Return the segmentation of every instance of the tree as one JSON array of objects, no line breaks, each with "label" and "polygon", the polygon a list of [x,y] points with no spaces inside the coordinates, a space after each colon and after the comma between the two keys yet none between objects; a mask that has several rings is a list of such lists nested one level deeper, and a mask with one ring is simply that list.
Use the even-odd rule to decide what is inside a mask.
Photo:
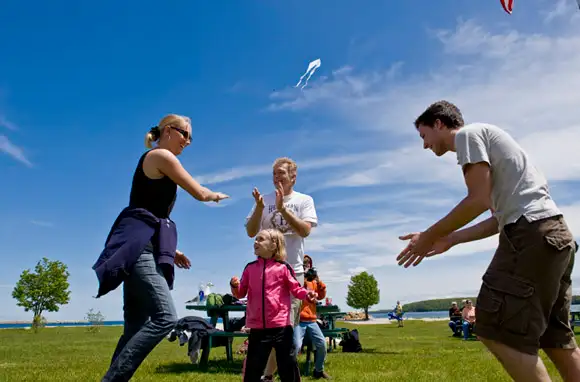
[{"label": "tree", "polygon": [[99,332],[104,323],[104,317],[100,311],[94,312],[95,311],[91,308],[87,313],[85,318],[88,322],[90,326],[88,330],[91,332]]},{"label": "tree", "polygon": [[365,320],[368,320],[368,310],[370,306],[378,304],[380,300],[380,293],[377,282],[373,275],[368,273],[366,271],[359,274],[352,276],[349,284],[347,298],[347,304],[356,309],[364,309],[365,315]]},{"label": "tree", "polygon": [[59,311],[59,305],[64,305],[68,303],[70,299],[69,283],[68,282],[69,273],[65,264],[59,261],[52,261],[44,257],[35,267],[35,272],[32,272],[28,269],[23,271],[12,293],[12,297],[18,301],[17,305],[23,307],[26,312],[33,311],[33,328],[36,329],[42,325],[42,314],[44,311],[55,312]]}]

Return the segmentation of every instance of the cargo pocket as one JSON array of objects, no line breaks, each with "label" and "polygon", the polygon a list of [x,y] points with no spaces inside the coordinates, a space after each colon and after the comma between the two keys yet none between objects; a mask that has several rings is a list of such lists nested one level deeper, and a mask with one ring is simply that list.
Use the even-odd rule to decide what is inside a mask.
[{"label": "cargo pocket", "polygon": [[543,233],[543,237],[546,243],[551,247],[559,252],[560,252],[568,248],[577,251],[577,244],[574,240],[574,236],[568,228],[561,219],[556,220],[548,220],[543,224],[542,229]]},{"label": "cargo pocket", "polygon": [[578,249],[577,244],[572,236],[564,235],[559,233],[555,234],[544,235],[544,239],[547,243],[549,245],[555,249],[559,252],[563,251],[563,250],[568,248],[570,249],[574,249],[574,252],[577,252]]},{"label": "cargo pocket", "polygon": [[476,321],[483,312],[484,324],[488,320],[493,325],[499,326],[504,330],[517,334],[527,334],[530,320],[529,316],[532,310],[531,305],[531,299],[535,290],[532,284],[526,280],[508,273],[492,271],[485,274],[482,279],[483,283],[481,294],[483,295],[483,301],[477,300]]}]

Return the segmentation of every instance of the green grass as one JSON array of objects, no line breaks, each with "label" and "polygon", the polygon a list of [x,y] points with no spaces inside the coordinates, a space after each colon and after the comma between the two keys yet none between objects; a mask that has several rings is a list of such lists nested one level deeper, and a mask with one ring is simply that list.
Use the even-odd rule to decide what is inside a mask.
[{"label": "green grass", "polygon": [[[469,379],[473,381],[510,381],[498,363],[479,341],[465,341],[451,337],[446,322],[407,321],[404,328],[398,328],[394,325],[364,325],[356,326],[359,330],[364,353],[342,353],[340,347],[334,352],[328,354],[325,368],[335,381],[432,381]],[[106,370],[120,332],[120,327],[105,327],[98,333],[89,333],[86,328],[47,328],[36,334],[29,330],[0,330],[0,381],[6,382],[15,381],[99,381]],[[225,347],[212,350],[208,371],[204,372],[191,364],[186,353],[186,346],[180,347],[177,342],[163,340],[144,362],[134,376],[134,381],[241,381],[242,356],[236,355],[233,363],[225,362]],[[547,361],[545,354],[541,353],[553,380],[561,380],[552,364]],[[299,359],[301,370],[306,357],[302,354]],[[235,350],[242,340],[235,339]]]}]

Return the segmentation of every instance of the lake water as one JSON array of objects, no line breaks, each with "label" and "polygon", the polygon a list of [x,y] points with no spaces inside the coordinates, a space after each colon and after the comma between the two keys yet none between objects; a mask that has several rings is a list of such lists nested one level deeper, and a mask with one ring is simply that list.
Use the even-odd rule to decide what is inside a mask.
[{"label": "lake water", "polygon": [[[448,311],[433,311],[431,312],[405,312],[404,318],[425,319],[443,319],[448,318]],[[59,327],[82,326],[88,326],[88,322],[50,322],[45,325],[48,327]],[[0,323],[0,329],[21,328],[29,328],[31,323]],[[104,321],[103,326],[123,326],[123,321]],[[375,318],[388,318],[388,313],[374,313],[376,314],[369,313]],[[580,305],[572,305],[570,310],[575,312],[580,311]],[[234,312],[229,316],[232,318],[237,317],[241,317],[243,313]],[[218,323],[222,323],[222,319],[218,318]],[[209,318],[205,319],[209,322]]]},{"label": "lake water", "polygon": [[[82,327],[89,326],[88,322],[82,321],[80,322],[49,322],[44,326],[49,327],[76,327],[74,326]],[[0,329],[6,329],[29,328],[31,325],[31,323],[0,323]],[[105,326],[122,326],[124,322],[122,321],[104,321],[103,324]],[[218,323],[222,323],[222,318],[218,318]],[[209,324],[209,318],[206,318],[206,319]]]}]

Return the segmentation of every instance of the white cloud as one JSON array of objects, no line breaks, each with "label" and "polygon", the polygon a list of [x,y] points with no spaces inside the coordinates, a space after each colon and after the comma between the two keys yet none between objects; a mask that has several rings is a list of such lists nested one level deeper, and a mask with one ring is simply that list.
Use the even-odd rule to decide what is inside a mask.
[{"label": "white cloud", "polygon": [[483,121],[497,124],[513,134],[529,152],[549,179],[560,180],[579,179],[580,156],[575,155],[577,138],[580,134],[580,126],[577,120],[577,106],[580,102],[580,95],[576,90],[580,85],[580,39],[575,26],[556,36],[518,32],[514,30],[490,31],[472,21],[460,22],[455,31],[438,31],[435,35],[445,53],[441,67],[430,68],[428,75],[394,75],[392,68],[372,73],[356,73],[353,69],[339,71],[326,81],[319,81],[296,97],[296,93],[274,96],[271,109],[307,112],[314,110],[340,116],[353,128],[379,131],[384,134],[385,143],[396,141],[403,146],[387,151],[382,161],[354,173],[349,167],[315,189],[340,186],[364,186],[389,183],[462,183],[461,175],[452,153],[438,161],[431,153],[421,152],[421,144],[412,125],[413,119],[431,103],[439,99],[448,99],[457,103],[464,114],[466,121]]},{"label": "white cloud", "polygon": [[4,127],[10,130],[18,130],[18,126],[14,123],[8,120],[5,116],[1,115],[0,116],[0,127]]},{"label": "white cloud", "polygon": [[32,167],[32,164],[25,155],[23,149],[19,147],[13,143],[4,135],[0,135],[0,152],[3,152],[11,157],[16,160],[19,161],[29,167]]},{"label": "white cloud", "polygon": [[[272,163],[265,165],[235,167],[227,170],[209,174],[204,174],[195,176],[196,180],[202,184],[218,184],[258,176],[264,176],[272,174]],[[323,158],[318,158],[302,161],[298,165],[298,172],[312,170],[316,170],[330,167],[334,167],[363,162],[371,162],[383,154],[380,152],[366,152],[364,153],[356,153],[339,156],[335,156]]]}]

